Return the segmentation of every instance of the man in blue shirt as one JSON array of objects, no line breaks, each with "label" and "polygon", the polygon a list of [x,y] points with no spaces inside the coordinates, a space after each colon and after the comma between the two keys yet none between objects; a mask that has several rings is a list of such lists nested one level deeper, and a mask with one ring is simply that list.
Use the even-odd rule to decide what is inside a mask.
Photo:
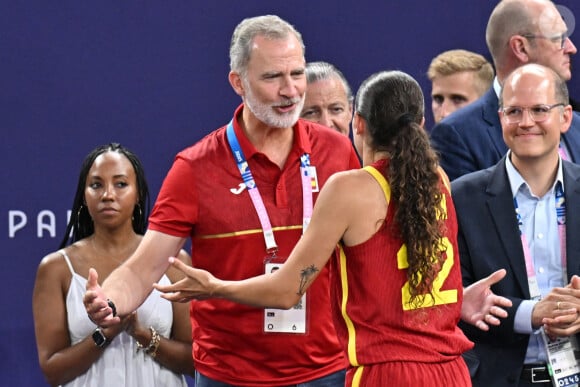
[{"label": "man in blue shirt", "polygon": [[495,293],[511,299],[513,304],[507,320],[485,332],[462,326],[468,337],[475,342],[475,348],[466,358],[471,367],[473,386],[503,386],[552,385],[547,367],[549,359],[544,342],[543,331],[551,338],[575,336],[580,330],[580,291],[580,278],[573,275],[580,274],[580,216],[580,166],[563,160],[560,151],[560,136],[570,128],[573,113],[568,101],[568,93],[565,82],[552,69],[536,64],[527,64],[517,69],[505,78],[499,101],[503,139],[509,150],[495,166],[463,176],[452,183],[452,193],[457,212],[459,227],[458,239],[464,287],[500,268],[507,269],[506,279],[491,287]]}]

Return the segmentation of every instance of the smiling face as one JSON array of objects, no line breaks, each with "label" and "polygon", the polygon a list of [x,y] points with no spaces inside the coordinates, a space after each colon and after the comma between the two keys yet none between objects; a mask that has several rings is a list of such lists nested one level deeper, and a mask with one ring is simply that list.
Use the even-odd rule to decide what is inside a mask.
[{"label": "smiling face", "polygon": [[341,80],[336,77],[331,77],[308,84],[304,106],[301,115],[304,119],[318,123],[336,130],[344,135],[348,136],[350,132],[350,124],[352,116],[352,103],[349,102],[345,88]]},{"label": "smiling face", "polygon": [[138,190],[135,171],[130,161],[123,155],[117,152],[110,151],[102,154],[96,158],[87,175],[84,196],[87,207],[95,226],[95,230],[99,227],[116,227],[125,226],[132,227],[132,217],[135,206],[138,202]]},{"label": "smiling face", "polygon": [[[540,66],[529,65],[517,70],[507,78],[502,91],[503,108],[518,107],[525,109],[519,123],[509,123],[504,112],[500,112],[500,116],[505,144],[512,150],[512,161],[517,168],[520,163],[539,162],[545,160],[552,161],[557,159],[561,133],[568,130],[572,117],[571,107],[564,101],[557,101],[554,85],[554,74],[547,69]],[[534,121],[530,115],[529,108],[541,105],[552,105],[564,102],[564,107],[559,106],[552,108],[548,113],[546,119],[540,122]]]},{"label": "smiling face", "polygon": [[235,74],[230,75],[233,87],[242,97],[244,102],[251,112],[258,120],[271,127],[286,128],[293,126],[298,119],[303,106],[306,87],[305,64],[302,47],[298,39],[293,34],[284,39],[271,39],[258,35],[253,40],[252,51],[245,75]]}]

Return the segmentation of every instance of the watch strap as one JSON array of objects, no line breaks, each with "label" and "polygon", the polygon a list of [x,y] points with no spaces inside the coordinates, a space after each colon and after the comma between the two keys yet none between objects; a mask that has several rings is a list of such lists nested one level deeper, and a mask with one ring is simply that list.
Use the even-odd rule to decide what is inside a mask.
[{"label": "watch strap", "polygon": [[116,307],[112,300],[108,299],[107,298],[107,303],[110,308],[111,308],[113,317],[115,317],[117,316],[117,312]]}]

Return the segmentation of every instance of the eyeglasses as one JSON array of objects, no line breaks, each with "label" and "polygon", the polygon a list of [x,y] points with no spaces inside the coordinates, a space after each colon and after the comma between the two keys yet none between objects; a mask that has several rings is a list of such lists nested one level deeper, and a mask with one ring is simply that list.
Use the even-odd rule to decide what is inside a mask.
[{"label": "eyeglasses", "polygon": [[544,121],[548,118],[550,113],[553,108],[560,106],[565,106],[565,103],[557,103],[552,105],[537,105],[530,107],[526,107],[510,106],[500,109],[500,112],[502,112],[504,118],[508,124],[513,124],[520,123],[523,119],[523,113],[527,110],[531,119],[535,122],[540,122]]},{"label": "eyeglasses", "polygon": [[560,49],[563,49],[568,38],[568,33],[566,32],[559,35],[549,37],[541,35],[527,34],[520,35],[528,39],[547,39],[559,45]]}]

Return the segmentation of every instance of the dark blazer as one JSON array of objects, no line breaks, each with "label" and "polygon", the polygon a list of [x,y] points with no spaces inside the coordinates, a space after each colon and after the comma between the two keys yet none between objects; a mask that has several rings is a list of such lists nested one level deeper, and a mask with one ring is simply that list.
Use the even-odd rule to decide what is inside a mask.
[{"label": "dark blazer", "polygon": [[[504,267],[507,271],[506,277],[491,288],[495,293],[510,298],[514,306],[508,310],[509,317],[501,321],[501,325],[484,332],[467,324],[461,324],[461,328],[476,345],[465,357],[472,372],[473,385],[487,387],[517,385],[523,364],[530,335],[516,334],[513,329],[515,313],[522,300],[530,299],[526,273],[525,262],[511,191],[506,170],[504,157],[493,167],[463,176],[452,183],[452,196],[456,209],[459,227],[458,242],[464,287]],[[566,243],[568,275],[580,274],[580,195],[580,166],[566,161],[562,164],[566,205]]]},{"label": "dark blazer", "polygon": [[[434,126],[430,133],[432,145],[438,153],[440,158],[440,163],[451,181],[465,174],[490,167],[497,163],[507,152],[507,147],[504,142],[498,112],[499,108],[498,99],[492,86],[480,99],[458,110]],[[575,111],[569,131],[562,136],[570,155],[571,161],[580,162],[580,116]]]}]

